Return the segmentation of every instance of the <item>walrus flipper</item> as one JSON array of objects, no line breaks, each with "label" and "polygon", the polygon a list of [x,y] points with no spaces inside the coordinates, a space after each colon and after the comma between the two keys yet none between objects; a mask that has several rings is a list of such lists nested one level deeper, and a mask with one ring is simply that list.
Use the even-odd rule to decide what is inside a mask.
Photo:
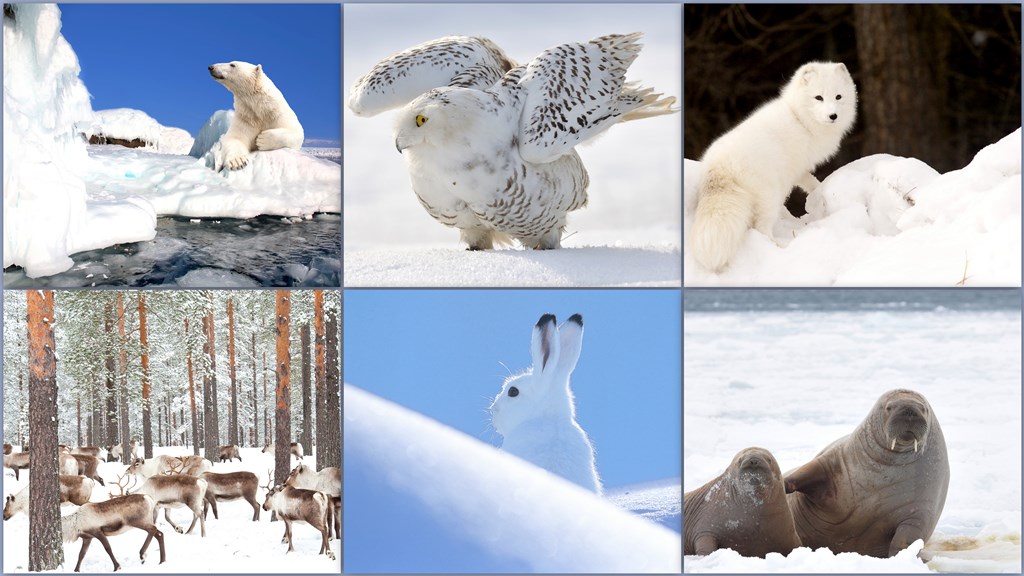
[{"label": "walrus flipper", "polygon": [[717,538],[713,534],[707,533],[699,535],[695,540],[695,554],[702,556],[708,555],[720,548]]},{"label": "walrus flipper", "polygon": [[816,498],[826,492],[831,485],[831,479],[827,470],[821,463],[818,457],[785,476],[784,484],[786,493],[801,492],[812,498]]},{"label": "walrus flipper", "polygon": [[892,557],[906,548],[915,541],[919,539],[925,540],[924,532],[918,522],[910,519],[908,519],[900,524],[897,528],[889,548],[889,557]]}]

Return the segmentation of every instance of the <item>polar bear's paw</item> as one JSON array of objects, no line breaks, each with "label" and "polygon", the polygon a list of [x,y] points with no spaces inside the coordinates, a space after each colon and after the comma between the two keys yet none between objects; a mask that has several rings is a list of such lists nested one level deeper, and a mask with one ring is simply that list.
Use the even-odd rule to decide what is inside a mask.
[{"label": "polar bear's paw", "polygon": [[300,148],[303,140],[303,132],[299,130],[284,128],[275,128],[262,131],[257,135],[256,142],[256,146],[258,150],[274,150],[284,148]]},{"label": "polar bear's paw", "polygon": [[215,170],[219,172],[223,167],[233,171],[244,168],[249,162],[249,148],[236,139],[222,138],[220,142],[220,148],[216,155]]},{"label": "polar bear's paw", "polygon": [[249,161],[248,154],[243,154],[239,155],[226,156],[222,165],[233,171],[241,169],[248,165]]}]

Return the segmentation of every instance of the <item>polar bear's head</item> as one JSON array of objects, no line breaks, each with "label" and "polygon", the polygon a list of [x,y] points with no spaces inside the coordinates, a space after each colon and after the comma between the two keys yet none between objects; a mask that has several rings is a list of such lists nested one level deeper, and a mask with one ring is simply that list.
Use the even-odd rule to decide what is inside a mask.
[{"label": "polar bear's head", "polygon": [[259,90],[264,78],[261,65],[238,61],[214,64],[207,67],[212,77],[235,94],[254,92]]}]

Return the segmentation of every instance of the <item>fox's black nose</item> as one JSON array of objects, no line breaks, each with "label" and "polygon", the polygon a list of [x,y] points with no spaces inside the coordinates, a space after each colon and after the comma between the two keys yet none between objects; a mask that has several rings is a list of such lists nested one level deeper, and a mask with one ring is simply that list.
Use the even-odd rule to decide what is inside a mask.
[{"label": "fox's black nose", "polygon": [[836,114],[832,114],[828,117],[833,121],[834,121],[837,119],[838,115]]}]

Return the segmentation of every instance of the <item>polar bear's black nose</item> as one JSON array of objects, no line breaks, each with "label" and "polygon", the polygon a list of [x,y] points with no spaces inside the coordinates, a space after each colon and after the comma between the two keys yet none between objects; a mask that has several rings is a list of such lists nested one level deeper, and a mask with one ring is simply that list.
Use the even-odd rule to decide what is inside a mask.
[{"label": "polar bear's black nose", "polygon": [[213,71],[214,67],[215,66],[211,65],[209,67],[208,65],[208,69],[211,73]]}]

